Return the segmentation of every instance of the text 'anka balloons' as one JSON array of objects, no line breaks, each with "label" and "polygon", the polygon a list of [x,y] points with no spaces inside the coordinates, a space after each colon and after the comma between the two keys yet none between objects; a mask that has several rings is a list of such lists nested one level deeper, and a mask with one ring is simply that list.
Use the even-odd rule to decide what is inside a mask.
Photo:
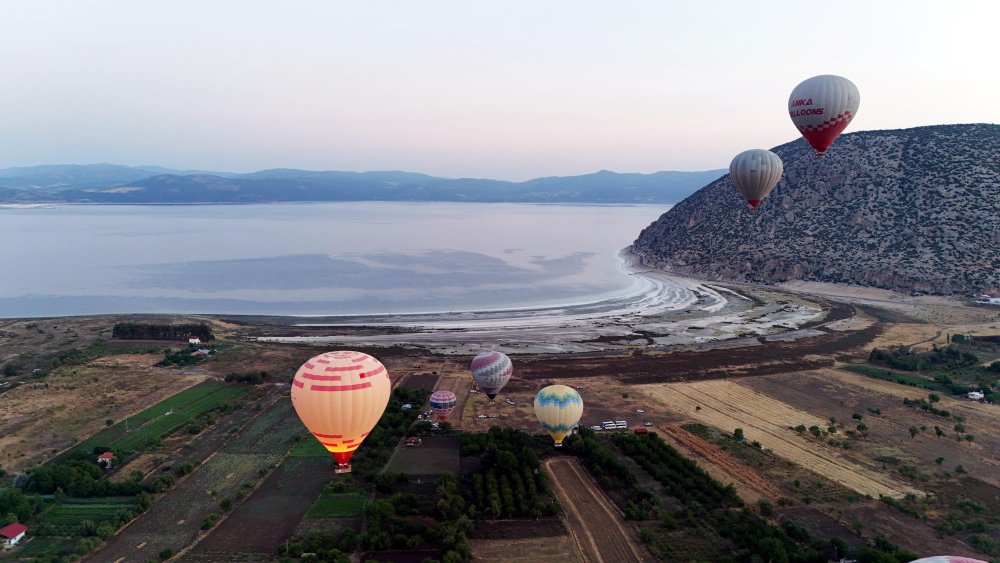
[{"label": "text 'anka balloons'", "polygon": [[385,367],[376,359],[364,353],[349,351],[334,351],[318,355],[303,363],[294,376],[291,394],[293,406],[305,426],[333,456],[338,464],[336,473],[350,472],[350,459],[354,452],[380,419],[387,405],[391,392],[391,383]]},{"label": "text 'anka balloons'", "polygon": [[512,374],[512,363],[508,356],[500,352],[486,350],[480,353],[471,361],[471,370],[474,381],[480,388],[492,401],[503,387],[508,383]]},{"label": "text 'anka balloons'", "polygon": [[848,79],[833,75],[821,75],[807,79],[795,87],[790,96],[788,106],[790,118],[808,143],[822,156],[837,137],[847,126],[856,115],[860,104],[860,95],[857,87]]},{"label": "text 'anka balloons'", "polygon": [[429,405],[432,412],[437,416],[439,421],[444,421],[453,411],[457,403],[457,397],[452,391],[446,390],[440,390],[433,392],[429,399]]},{"label": "text 'anka balloons'", "polygon": [[534,402],[534,411],[542,427],[553,439],[555,447],[560,447],[565,437],[580,420],[583,410],[583,402],[578,392],[572,388],[565,385],[551,385],[544,388],[537,393]]},{"label": "text 'anka balloons'", "polygon": [[730,179],[736,188],[743,196],[752,209],[756,209],[761,202],[772,190],[779,181],[783,172],[783,165],[781,160],[775,153],[762,149],[751,149],[738,154],[732,161],[730,165]]}]

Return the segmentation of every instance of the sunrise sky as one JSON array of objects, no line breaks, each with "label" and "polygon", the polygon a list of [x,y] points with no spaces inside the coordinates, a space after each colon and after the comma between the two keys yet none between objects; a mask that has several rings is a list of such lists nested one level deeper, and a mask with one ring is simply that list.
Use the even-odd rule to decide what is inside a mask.
[{"label": "sunrise sky", "polygon": [[785,108],[790,90],[800,81],[816,74],[841,74],[859,86],[862,106],[847,132],[948,123],[1000,121],[997,25],[1000,3],[992,1],[941,2],[863,1],[816,2],[502,1],[122,1],[41,1],[0,3],[0,166],[105,162],[241,172],[278,167],[337,170],[406,170],[444,176],[469,176],[519,180],[548,175],[575,175],[603,169],[627,172],[724,168],[735,154],[748,148],[768,148],[797,138]]}]

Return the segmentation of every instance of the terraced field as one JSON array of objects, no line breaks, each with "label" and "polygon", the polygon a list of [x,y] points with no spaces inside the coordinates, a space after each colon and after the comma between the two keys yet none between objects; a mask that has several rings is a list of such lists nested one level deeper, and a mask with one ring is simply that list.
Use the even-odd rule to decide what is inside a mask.
[{"label": "terraced field", "polygon": [[97,497],[95,498],[75,498],[62,500],[42,514],[39,519],[39,524],[51,526],[52,535],[61,536],[81,535],[81,527],[84,521],[90,521],[96,526],[115,517],[121,510],[130,510],[135,508],[135,497]]}]

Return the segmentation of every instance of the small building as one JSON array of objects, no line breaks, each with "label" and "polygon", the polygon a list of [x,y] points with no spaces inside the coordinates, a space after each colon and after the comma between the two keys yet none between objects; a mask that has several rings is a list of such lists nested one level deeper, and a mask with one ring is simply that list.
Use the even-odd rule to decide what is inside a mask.
[{"label": "small building", "polygon": [[13,523],[0,529],[0,539],[2,539],[4,549],[10,549],[23,539],[27,530],[27,526],[19,523]]},{"label": "small building", "polygon": [[114,453],[110,451],[101,454],[97,456],[96,461],[97,463],[106,469],[112,466],[114,462]]},{"label": "small building", "polygon": [[975,301],[980,304],[1000,305],[1000,294],[988,293],[978,296]]},{"label": "small building", "polygon": [[647,434],[648,433],[648,429],[644,427],[634,428],[634,434],[639,435]]},{"label": "small building", "polygon": [[978,391],[972,391],[967,393],[967,398],[971,400],[980,401],[985,398],[985,393]]},{"label": "small building", "polygon": [[189,345],[196,345],[196,346],[201,344],[201,342],[200,338],[196,337],[189,337],[188,342]]}]

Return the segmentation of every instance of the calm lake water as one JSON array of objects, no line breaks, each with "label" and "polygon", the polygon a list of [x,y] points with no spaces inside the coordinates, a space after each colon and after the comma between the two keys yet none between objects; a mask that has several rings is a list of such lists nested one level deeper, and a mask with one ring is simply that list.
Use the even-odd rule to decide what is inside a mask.
[{"label": "calm lake water", "polygon": [[300,204],[171,206],[67,206],[0,209],[0,318],[111,313],[186,313],[324,315],[462,311],[529,307],[597,301],[628,293],[637,282],[623,271],[617,253],[670,206],[660,205],[558,205],[364,202]]}]

